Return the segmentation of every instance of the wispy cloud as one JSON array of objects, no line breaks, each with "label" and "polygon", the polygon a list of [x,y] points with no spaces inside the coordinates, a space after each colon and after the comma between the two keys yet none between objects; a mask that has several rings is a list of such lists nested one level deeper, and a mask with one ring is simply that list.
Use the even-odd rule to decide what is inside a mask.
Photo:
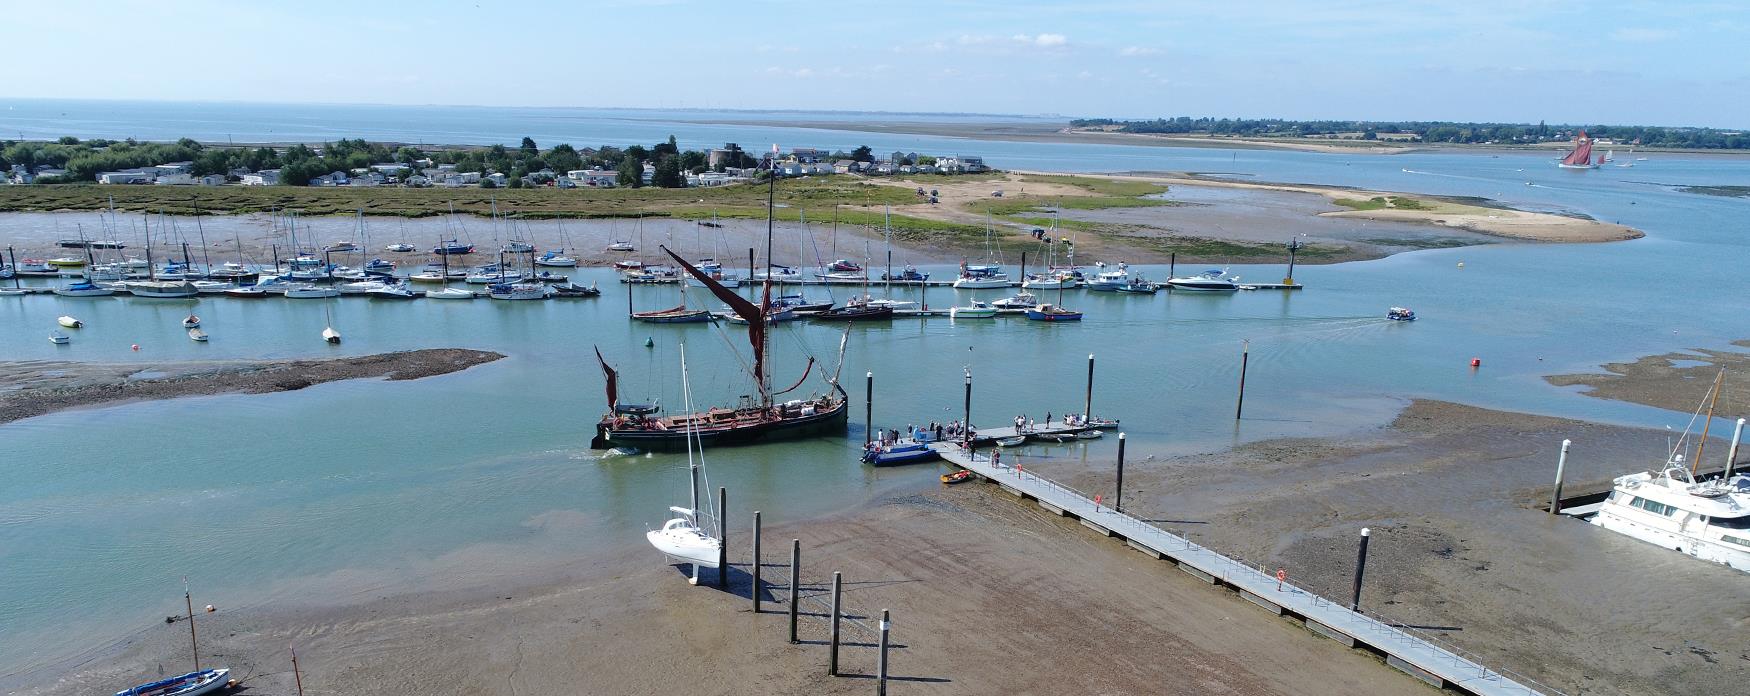
[{"label": "wispy cloud", "polygon": [[1668,29],[1646,28],[1622,28],[1614,31],[1610,34],[1611,38],[1618,41],[1641,43],[1667,41],[1678,37],[1678,32]]},{"label": "wispy cloud", "polygon": [[1161,52],[1159,49],[1150,47],[1136,46],[1127,46],[1119,51],[1119,55],[1127,57],[1140,57],[1157,55]]},{"label": "wispy cloud", "polygon": [[1064,34],[1050,33],[1042,33],[1037,35],[1017,34],[1012,37],[1014,41],[1045,48],[1063,47],[1069,42]]}]

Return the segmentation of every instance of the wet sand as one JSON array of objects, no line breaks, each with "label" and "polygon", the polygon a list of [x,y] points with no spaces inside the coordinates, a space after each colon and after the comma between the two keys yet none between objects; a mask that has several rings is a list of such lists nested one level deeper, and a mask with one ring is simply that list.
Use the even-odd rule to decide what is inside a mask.
[{"label": "wet sand", "polygon": [[[1750,380],[1743,377],[1750,373],[1750,353],[1694,349],[1690,351],[1643,357],[1633,362],[1603,365],[1605,373],[1572,374],[1547,377],[1548,382],[1557,386],[1579,385],[1588,388],[1583,393],[1593,397],[1631,402],[1686,413],[1693,413],[1706,406],[1707,396],[1719,370],[1726,371],[1719,398],[1719,405],[1740,411],[1750,405]],[[1726,417],[1750,416],[1750,413],[1718,411],[1716,415]],[[1734,345],[1750,349],[1750,340],[1739,340]]]},{"label": "wet sand", "polygon": [[[886,499],[826,520],[779,525],[767,520],[765,581],[783,581],[789,538],[803,539],[802,644],[787,643],[786,605],[769,601],[757,616],[748,597],[748,536],[732,528],[733,583],[729,591],[688,585],[682,573],[639,542],[598,557],[577,559],[575,578],[542,588],[507,585],[492,593],[386,597],[350,608],[281,612],[223,612],[199,617],[204,664],[229,664],[255,694],[293,694],[287,646],[296,643],[306,693],[387,694],[835,694],[872,692],[880,609],[893,611],[892,694],[1092,693],[1121,694],[1163,693],[1246,695],[1319,693],[1414,694],[1425,688],[1376,659],[1331,642],[1192,578],[1032,506],[1018,504],[986,483]],[[189,664],[188,635],[181,624],[139,630],[118,655],[80,665],[63,681],[19,692],[40,695],[109,692]],[[847,615],[840,677],[828,677],[824,596],[834,570],[844,572]],[[764,589],[773,600],[787,595],[787,588],[769,584]],[[920,467],[917,476],[934,477],[934,468]]]},{"label": "wet sand", "polygon": [[[1696,694],[1740,691],[1750,660],[1750,587],[1745,574],[1546,512],[1560,441],[1573,439],[1565,495],[1608,489],[1610,478],[1655,466],[1664,459],[1665,433],[1487,410],[1441,402],[1415,401],[1390,426],[1368,436],[1335,440],[1287,439],[1249,444],[1230,451],[1166,458],[1139,457],[1127,462],[1123,500],[1127,510],[1229,555],[1286,571],[1298,584],[1329,597],[1348,600],[1360,528],[1373,530],[1361,608],[1377,617],[1416,626],[1477,655],[1484,665],[1512,670],[1571,694]],[[1064,457],[1022,457],[1027,468],[1112,499],[1113,474]]]},{"label": "wet sand", "polygon": [[496,352],[449,348],[408,351],[321,360],[215,361],[110,364],[63,361],[24,361],[0,363],[0,424],[68,409],[108,405],[121,402],[231,393],[259,394],[296,390],[331,381],[379,377],[394,381],[418,379],[455,372],[506,357]]}]

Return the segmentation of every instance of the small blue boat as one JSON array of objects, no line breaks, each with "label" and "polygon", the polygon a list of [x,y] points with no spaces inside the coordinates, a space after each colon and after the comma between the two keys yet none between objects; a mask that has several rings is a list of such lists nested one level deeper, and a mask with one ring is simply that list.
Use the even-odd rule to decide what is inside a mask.
[{"label": "small blue boat", "polygon": [[458,240],[448,240],[442,242],[439,246],[433,249],[433,254],[444,255],[462,255],[474,253],[475,249],[473,245],[460,243]]},{"label": "small blue boat", "polygon": [[885,445],[878,443],[872,443],[866,448],[862,458],[864,462],[876,466],[888,466],[910,464],[936,460],[939,456],[936,451],[928,447],[925,443],[908,440],[902,440],[896,443]]},{"label": "small blue boat", "polygon": [[116,692],[116,696],[197,696],[201,694],[215,693],[227,687],[229,671],[228,667],[193,672],[142,685]]},{"label": "small blue boat", "polygon": [[1083,317],[1083,313],[1048,304],[1026,310],[1026,318],[1033,321],[1058,322],[1080,321]]},{"label": "small blue boat", "polygon": [[1388,309],[1387,318],[1394,321],[1414,321],[1416,317],[1415,313],[1409,308],[1395,306]]}]

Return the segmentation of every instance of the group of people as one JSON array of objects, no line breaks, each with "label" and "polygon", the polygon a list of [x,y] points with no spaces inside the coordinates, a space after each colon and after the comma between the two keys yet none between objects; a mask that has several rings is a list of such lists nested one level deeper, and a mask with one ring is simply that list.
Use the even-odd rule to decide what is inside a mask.
[{"label": "group of people", "polygon": [[873,442],[885,445],[895,444],[903,438],[916,442],[937,442],[961,439],[969,433],[968,428],[957,420],[946,423],[933,422],[922,426],[909,423],[903,431],[895,429],[879,429],[875,432]]},{"label": "group of people", "polygon": [[[1037,424],[1035,420],[1023,414],[1015,416],[1013,422],[1017,432],[1029,432],[1035,430]],[[1045,426],[1049,429],[1052,418],[1052,414],[1048,412],[1045,417],[1044,422]]]}]

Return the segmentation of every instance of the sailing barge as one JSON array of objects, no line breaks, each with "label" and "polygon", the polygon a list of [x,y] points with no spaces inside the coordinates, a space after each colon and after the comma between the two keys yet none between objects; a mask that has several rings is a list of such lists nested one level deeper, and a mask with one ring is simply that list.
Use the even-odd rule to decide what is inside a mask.
[{"label": "sailing barge", "polygon": [[730,290],[671,251],[663,248],[679,265],[708,288],[745,322],[753,355],[751,376],[758,390],[758,397],[744,396],[735,407],[713,407],[697,413],[662,415],[659,406],[618,402],[618,373],[596,352],[605,377],[609,410],[597,425],[591,448],[632,447],[647,451],[672,451],[685,450],[689,431],[704,445],[743,444],[845,431],[848,415],[848,395],[833,376],[828,394],[778,402],[777,398],[802,386],[815,364],[811,357],[800,379],[787,389],[773,391],[767,373],[767,317],[772,307],[769,279],[766,283],[759,306]]}]

